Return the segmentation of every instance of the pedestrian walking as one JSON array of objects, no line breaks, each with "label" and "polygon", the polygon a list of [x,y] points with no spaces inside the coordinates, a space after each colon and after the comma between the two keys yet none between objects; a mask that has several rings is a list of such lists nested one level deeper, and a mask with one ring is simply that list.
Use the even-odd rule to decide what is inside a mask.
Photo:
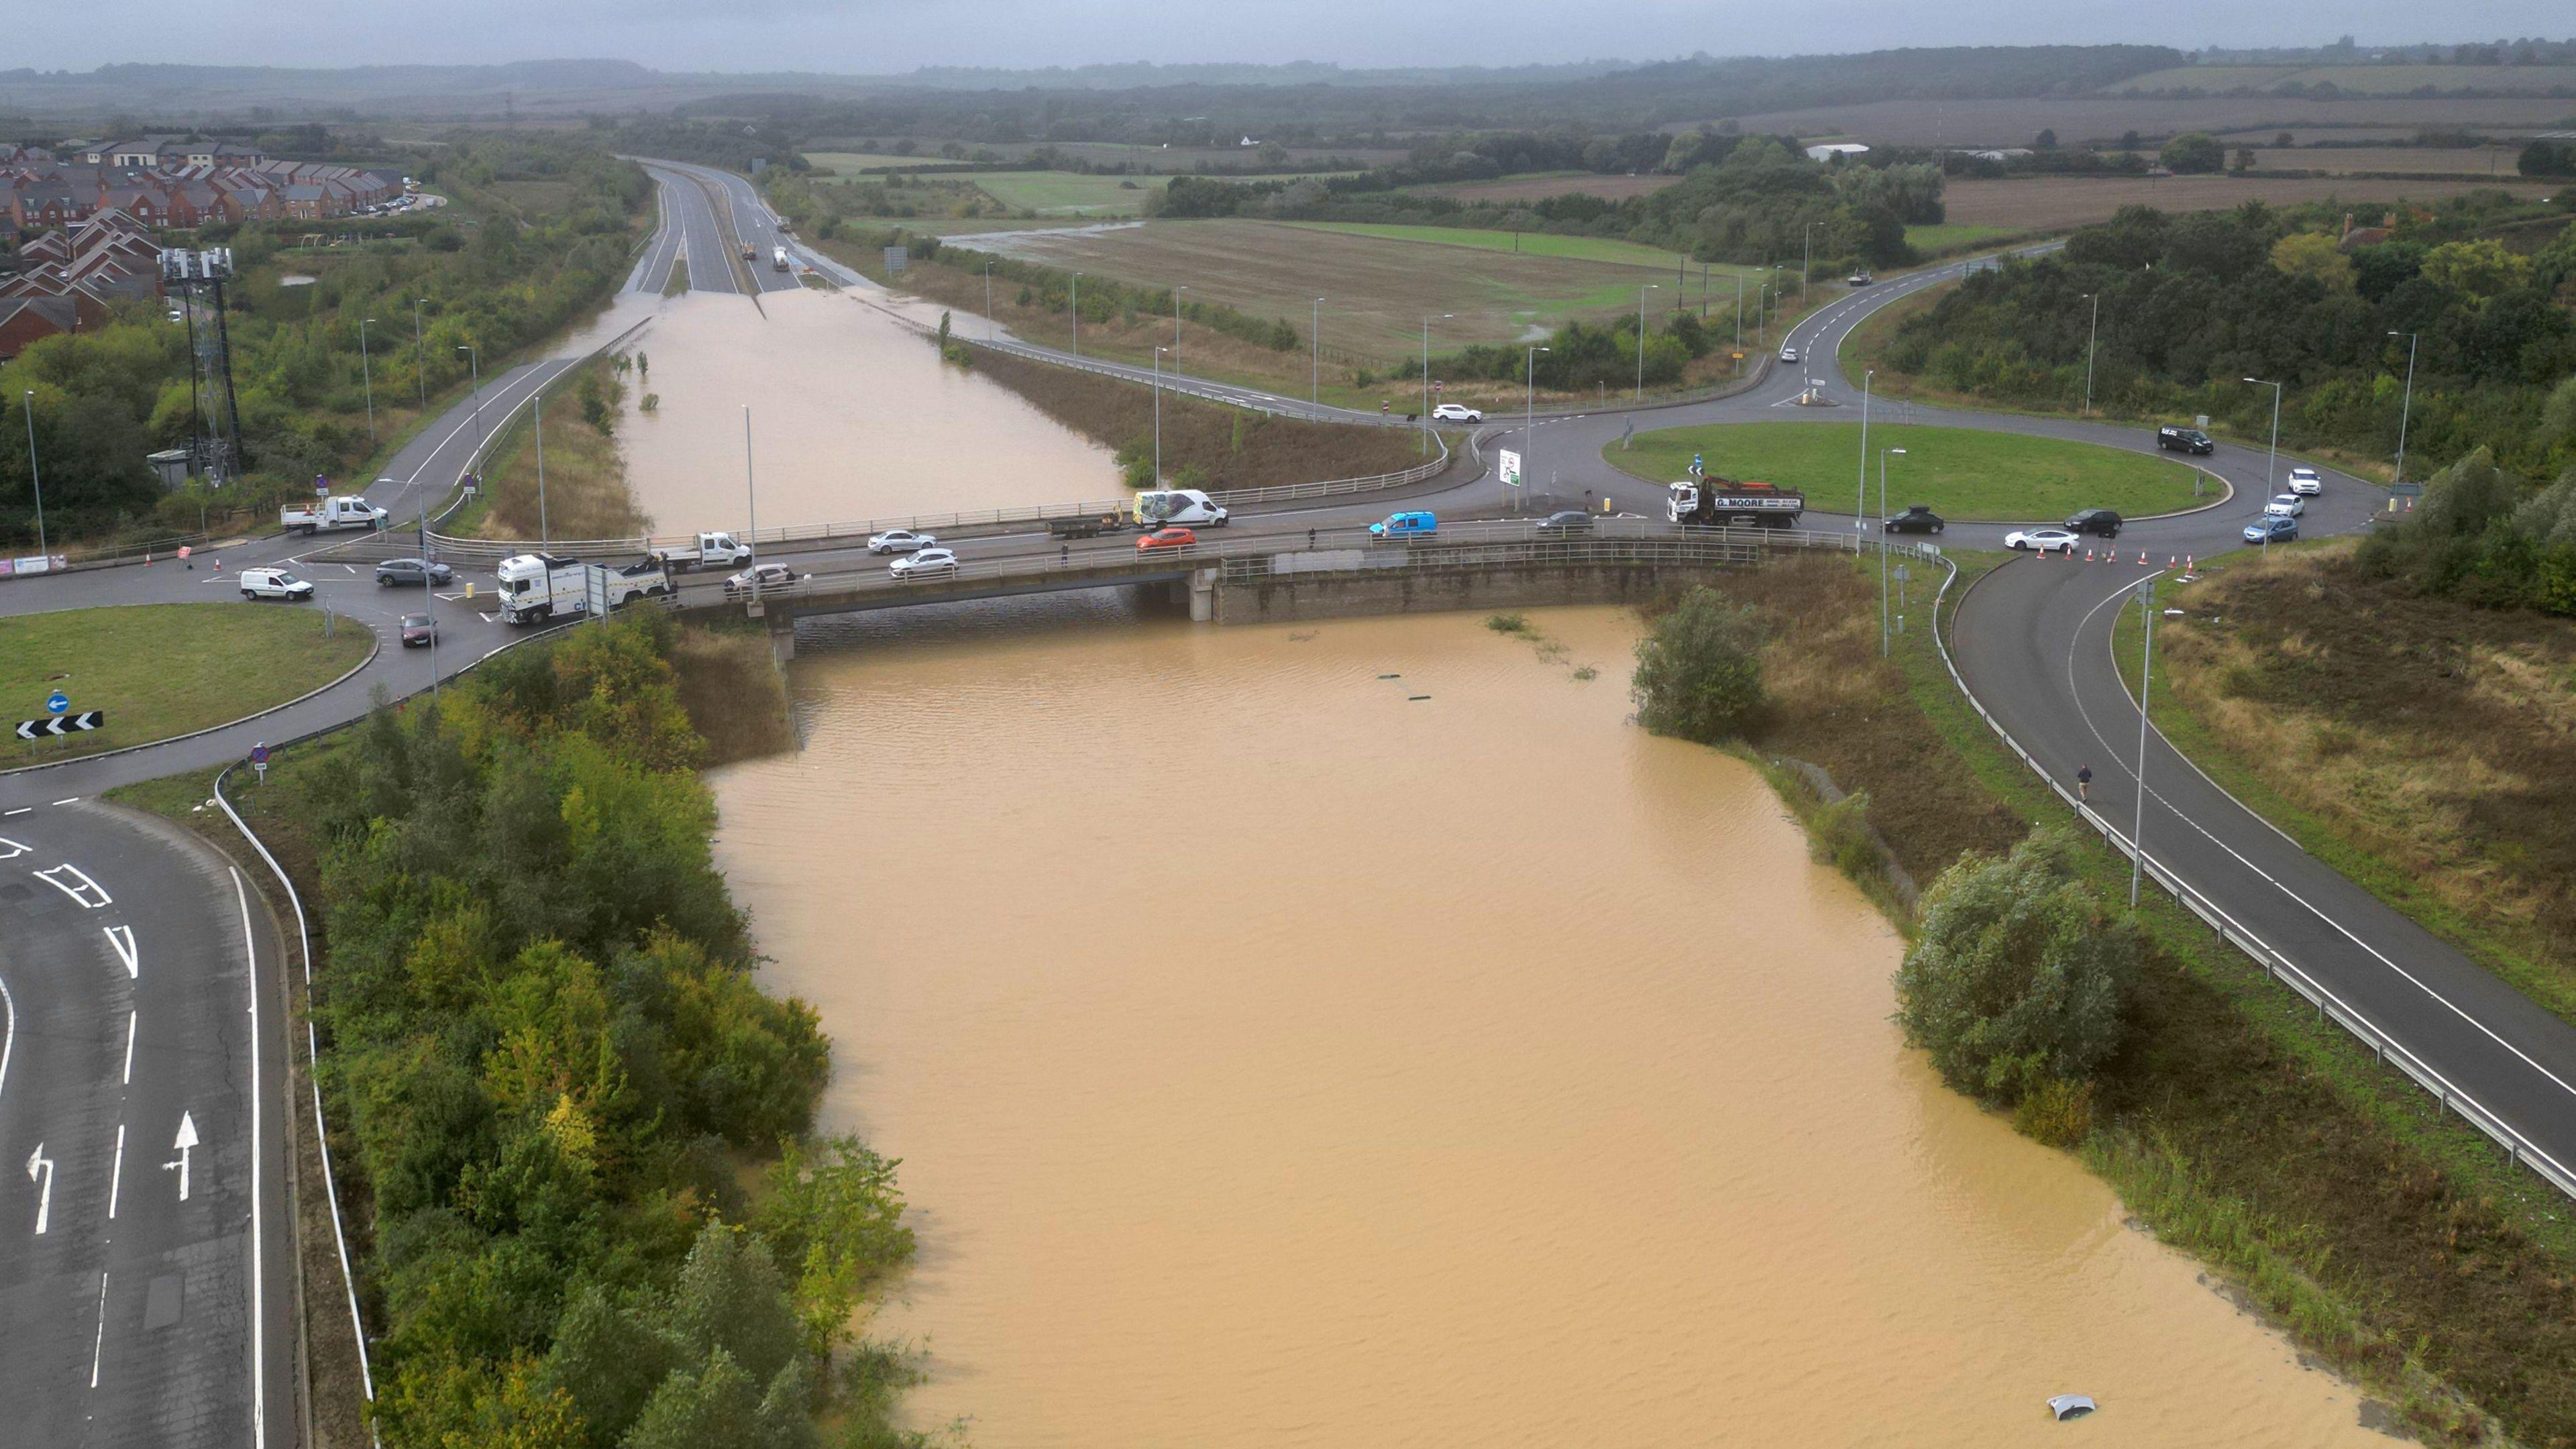
[{"label": "pedestrian walking", "polygon": [[2089,801],[2089,787],[2093,774],[2088,763],[2080,767],[2076,775],[2079,791],[2079,799]]}]

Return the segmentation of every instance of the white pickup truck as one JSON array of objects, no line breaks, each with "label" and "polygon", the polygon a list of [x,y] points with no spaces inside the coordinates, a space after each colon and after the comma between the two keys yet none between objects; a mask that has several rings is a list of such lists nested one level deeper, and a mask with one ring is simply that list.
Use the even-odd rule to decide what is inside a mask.
[{"label": "white pickup truck", "polygon": [[650,557],[677,571],[687,571],[699,568],[728,567],[751,558],[752,550],[729,532],[702,532],[695,535],[694,544],[655,550]]},{"label": "white pickup truck", "polygon": [[336,496],[319,501],[310,508],[288,506],[281,511],[281,523],[286,529],[307,534],[355,528],[377,529],[383,526],[388,517],[388,510],[370,504],[361,496]]}]

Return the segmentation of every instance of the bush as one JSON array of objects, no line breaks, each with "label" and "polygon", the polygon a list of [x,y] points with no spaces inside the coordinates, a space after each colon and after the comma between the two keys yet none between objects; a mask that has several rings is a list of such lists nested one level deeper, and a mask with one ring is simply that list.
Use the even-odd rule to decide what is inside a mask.
[{"label": "bush", "polygon": [[[1897,972],[1898,1022],[1951,1086],[1992,1102],[2018,1105],[2054,1083],[2083,1084],[2121,1043],[2127,988],[2138,967],[2143,939],[2133,918],[2113,918],[2073,871],[2073,838],[2061,830],[2036,831],[2001,859],[1972,852],[1943,874],[1926,898],[1923,932]],[[2030,1107],[2035,1120],[2063,1122],[2072,1106],[2044,1100]]]},{"label": "bush", "polygon": [[1652,732],[1713,744],[1740,733],[1764,702],[1760,651],[1764,635],[1754,609],[1731,605],[1713,591],[1696,587],[1639,642],[1632,686],[1642,724]]}]

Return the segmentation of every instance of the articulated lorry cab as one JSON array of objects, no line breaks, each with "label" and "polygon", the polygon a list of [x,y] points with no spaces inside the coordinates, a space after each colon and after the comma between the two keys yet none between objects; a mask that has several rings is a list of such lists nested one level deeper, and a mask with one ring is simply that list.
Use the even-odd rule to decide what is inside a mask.
[{"label": "articulated lorry cab", "polygon": [[578,616],[606,610],[644,597],[670,594],[673,586],[667,566],[651,557],[625,567],[613,568],[540,554],[522,554],[504,559],[496,571],[503,622],[515,625],[539,623],[560,616]]},{"label": "articulated lorry cab", "polygon": [[790,270],[790,259],[786,248],[782,245],[773,246],[771,263],[774,271],[783,273]]},{"label": "articulated lorry cab", "polygon": [[1140,491],[1136,496],[1135,519],[1140,526],[1148,529],[1170,525],[1225,526],[1229,517],[1229,510],[1213,502],[1206,492],[1196,489]]},{"label": "articulated lorry cab", "polygon": [[1670,522],[1697,526],[1790,528],[1803,512],[1803,494],[1762,483],[1703,477],[1672,483],[1668,491],[1667,517]]}]

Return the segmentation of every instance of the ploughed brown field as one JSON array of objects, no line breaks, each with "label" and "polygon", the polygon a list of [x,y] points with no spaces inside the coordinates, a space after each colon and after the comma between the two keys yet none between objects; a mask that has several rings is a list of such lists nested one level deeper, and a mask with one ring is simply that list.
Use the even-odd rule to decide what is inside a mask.
[{"label": "ploughed brown field", "polygon": [[2525,189],[2533,183],[2502,177],[2498,183],[2417,178],[2266,177],[2258,173],[2249,176],[2125,177],[2052,177],[2023,180],[1955,180],[1944,191],[1950,224],[2002,226],[2017,231],[2057,230],[2105,221],[2124,205],[2143,204],[2170,211],[2229,208],[2251,198],[2278,205],[2328,200],[2376,204],[2400,200],[2434,201],[2503,183]]},{"label": "ploughed brown field", "polygon": [[2257,170],[2309,170],[2345,173],[2364,172],[2398,172],[2455,175],[2490,175],[2501,181],[2524,181],[2517,173],[2519,146],[2489,146],[2462,148],[2392,146],[2277,149],[2266,147],[2256,149]]},{"label": "ploughed brown field", "polygon": [[2027,147],[2042,128],[2054,130],[2062,144],[2115,143],[2128,130],[2156,139],[2191,129],[2219,132],[2363,126],[2395,128],[2405,137],[2431,126],[2556,129],[2564,127],[2576,103],[2562,97],[2445,98],[2365,97],[2318,100],[2273,96],[2219,96],[2184,98],[2114,96],[2044,100],[1900,101],[1802,108],[1739,118],[1745,133],[1792,133],[1811,140],[1838,133],[1871,144]]}]

